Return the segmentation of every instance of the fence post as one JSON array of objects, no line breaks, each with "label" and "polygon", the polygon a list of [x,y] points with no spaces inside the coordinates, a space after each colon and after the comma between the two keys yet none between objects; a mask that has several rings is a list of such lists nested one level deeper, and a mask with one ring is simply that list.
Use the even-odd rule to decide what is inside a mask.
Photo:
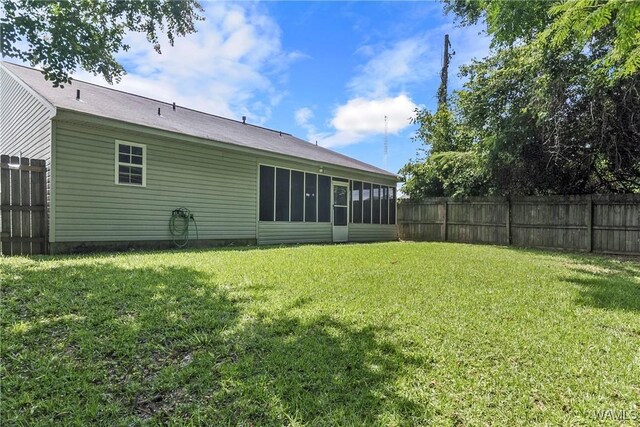
[{"label": "fence post", "polygon": [[507,242],[508,246],[512,244],[511,223],[511,203],[510,198],[507,197],[506,203],[507,207],[506,222]]},{"label": "fence post", "polygon": [[441,235],[442,233],[442,239],[443,241],[447,241],[447,226],[448,206],[448,199],[444,199],[444,214],[442,230]]},{"label": "fence post", "polygon": [[592,252],[593,248],[592,240],[593,240],[593,196],[589,194],[587,204],[587,248],[588,252]]}]

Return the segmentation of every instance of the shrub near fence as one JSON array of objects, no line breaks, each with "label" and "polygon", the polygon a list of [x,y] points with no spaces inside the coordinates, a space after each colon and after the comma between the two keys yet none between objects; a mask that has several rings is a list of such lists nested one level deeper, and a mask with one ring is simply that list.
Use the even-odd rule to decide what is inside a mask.
[{"label": "shrub near fence", "polygon": [[430,198],[418,203],[404,201],[398,204],[398,217],[399,237],[404,240],[443,241],[508,245],[527,247],[562,249],[606,253],[640,255],[640,195],[636,194],[616,195],[553,196],[506,198],[470,198],[466,199]]}]

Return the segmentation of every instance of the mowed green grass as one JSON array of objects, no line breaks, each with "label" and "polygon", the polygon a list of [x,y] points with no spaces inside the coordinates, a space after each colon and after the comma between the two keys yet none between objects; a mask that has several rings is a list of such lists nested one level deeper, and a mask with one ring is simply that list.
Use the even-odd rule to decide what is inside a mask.
[{"label": "mowed green grass", "polygon": [[0,424],[5,425],[403,425],[622,425],[612,417],[623,414],[631,426],[640,409],[640,265],[638,261],[471,245],[394,242],[390,243],[138,253],[73,257],[12,258],[0,260],[2,289]]}]

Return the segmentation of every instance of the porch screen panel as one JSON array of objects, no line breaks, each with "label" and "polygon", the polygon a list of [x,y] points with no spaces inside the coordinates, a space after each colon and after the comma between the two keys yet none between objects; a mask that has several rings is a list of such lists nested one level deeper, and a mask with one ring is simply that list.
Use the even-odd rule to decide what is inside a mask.
[{"label": "porch screen panel", "polygon": [[389,196],[389,224],[395,224],[396,222],[396,188],[390,187]]},{"label": "porch screen panel", "polygon": [[352,181],[352,223],[362,223],[362,182],[358,181]]},{"label": "porch screen panel", "polygon": [[289,221],[289,199],[290,195],[289,191],[290,181],[290,170],[286,169],[276,168],[276,179],[275,216],[276,221]]},{"label": "porch screen panel", "polygon": [[388,224],[389,215],[388,214],[388,210],[389,204],[388,200],[389,194],[389,187],[382,187],[381,190],[382,191],[381,198],[381,224]]},{"label": "porch screen panel", "polygon": [[363,208],[363,215],[362,222],[367,224],[371,224],[371,211],[372,205],[371,201],[372,185],[371,183],[363,183],[363,196],[362,200]]},{"label": "porch screen panel", "polygon": [[331,177],[323,175],[318,175],[318,222],[330,222],[331,218]]},{"label": "porch screen panel", "polygon": [[259,217],[261,221],[274,221],[274,194],[275,196],[274,185],[275,170],[273,167],[265,166],[260,166],[260,186],[259,205],[260,213]]},{"label": "porch screen panel", "polygon": [[373,188],[373,192],[372,197],[373,201],[372,212],[372,224],[380,224],[380,202],[381,192],[380,185],[375,185],[374,183]]},{"label": "porch screen panel", "polygon": [[317,192],[317,174],[305,173],[305,222],[316,222],[316,216],[317,206],[316,202],[317,198],[316,194]]},{"label": "porch screen panel", "polygon": [[305,186],[304,181],[304,172],[296,171],[291,171],[291,221],[303,221],[304,217]]}]

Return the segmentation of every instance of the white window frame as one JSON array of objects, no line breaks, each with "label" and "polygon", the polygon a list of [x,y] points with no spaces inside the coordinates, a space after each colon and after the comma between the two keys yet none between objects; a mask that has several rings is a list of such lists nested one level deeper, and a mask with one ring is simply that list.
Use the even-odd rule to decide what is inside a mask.
[{"label": "white window frame", "polygon": [[[135,143],[133,142],[121,140],[115,140],[115,184],[118,185],[136,187],[146,187],[147,182],[146,178],[147,162],[147,148],[146,144]],[[120,162],[119,159],[119,145],[125,145],[142,148],[142,165]],[[119,166],[123,166],[136,167],[142,167],[142,184],[124,183],[119,182]]]}]

